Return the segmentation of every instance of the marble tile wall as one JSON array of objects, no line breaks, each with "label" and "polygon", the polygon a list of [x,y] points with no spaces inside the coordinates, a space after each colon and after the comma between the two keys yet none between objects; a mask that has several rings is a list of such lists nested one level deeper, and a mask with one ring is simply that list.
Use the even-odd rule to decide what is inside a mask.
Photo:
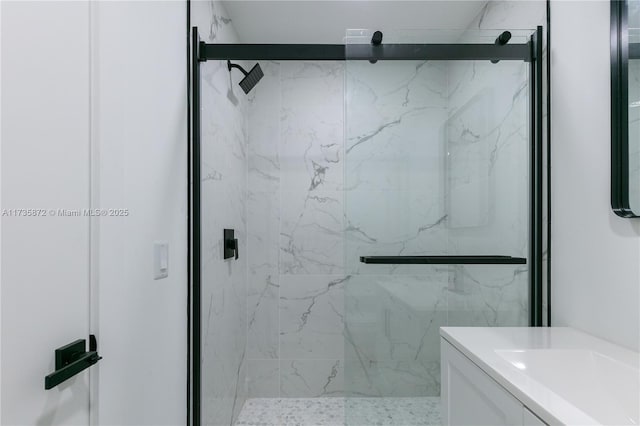
[{"label": "marble tile wall", "polygon": [[[493,254],[527,258],[529,253],[529,172],[529,151],[529,92],[528,67],[526,63],[502,61],[498,64],[464,61],[449,64],[449,107],[445,142],[448,148],[446,193],[449,224],[450,251],[462,254]],[[506,265],[490,267],[460,267],[454,280],[464,282],[464,290],[457,286],[450,300],[450,320],[455,321],[466,318],[462,323],[470,325],[527,325],[528,268]],[[498,282],[503,282],[498,292],[490,290],[498,287]],[[512,279],[505,282],[504,274]]]},{"label": "marble tile wall", "polygon": [[[507,249],[522,256],[528,256],[528,213],[521,208],[528,209],[528,202],[522,198],[528,196],[528,181],[522,170],[528,169],[528,155],[523,151],[529,131],[519,117],[529,114],[529,95],[526,83],[528,72],[526,65],[501,62],[490,68],[488,63],[479,68],[463,63],[457,64],[455,72],[469,93],[479,92],[495,74],[499,74],[500,85],[494,86],[491,90],[495,106],[491,109],[493,118],[500,125],[487,135],[492,147],[492,173],[495,183],[494,192],[500,195],[491,204],[496,210],[495,221],[485,229],[493,233],[496,249]],[[476,317],[497,318],[501,324],[527,325],[528,321],[527,288],[528,277],[527,268],[519,267],[493,269],[497,273],[503,274],[504,278],[493,277],[482,267],[466,268],[476,287],[486,289],[493,289],[489,293],[495,302],[487,304],[488,310],[478,306]],[[538,26],[543,26],[543,70],[546,69],[547,54],[546,43],[546,3],[537,1],[489,1],[469,27],[470,32],[497,29],[510,29],[516,34],[525,29],[533,30]],[[543,197],[543,309],[546,313],[546,276],[548,267],[547,212],[547,193]],[[546,96],[543,96],[543,189],[547,184],[547,115]],[[462,244],[460,248],[473,249],[472,240],[478,235],[469,231],[466,238],[457,238]],[[454,93],[451,97],[451,114],[464,103],[463,98],[468,95],[458,96]],[[510,274],[512,283],[497,292],[494,282],[503,282]],[[543,93],[546,93],[546,72],[543,72]],[[518,303],[523,307],[520,311],[514,308]],[[513,162],[514,158],[520,159],[520,163]],[[512,304],[504,303],[510,299]]]},{"label": "marble tile wall", "polygon": [[248,390],[252,397],[302,397],[339,396],[343,393],[344,345],[343,331],[344,287],[349,278],[344,272],[343,235],[344,223],[343,200],[343,128],[344,64],[336,62],[262,62],[265,76],[249,98],[248,238],[249,278],[248,317]]},{"label": "marble tile wall", "polygon": [[437,254],[446,248],[447,238],[445,225],[446,215],[443,203],[444,154],[442,141],[442,128],[447,116],[446,62],[379,62],[373,65],[365,61],[352,61],[347,66],[346,131],[346,152],[345,179],[346,194],[345,214],[347,221],[345,232],[347,269],[349,273],[385,273],[420,272],[424,268],[411,266],[395,267],[365,265],[359,262],[359,255],[396,255],[412,253]]},{"label": "marble tile wall", "polygon": [[359,255],[443,254],[447,252],[447,214],[444,202],[445,154],[443,140],[443,127],[447,119],[447,62],[429,61],[368,63],[363,61],[347,64],[345,196],[345,215],[348,223],[345,230],[346,268],[352,278],[346,290],[345,307],[345,392],[350,395],[403,397],[414,396],[439,396],[439,326],[447,324],[447,297],[448,269],[423,265],[367,265],[359,262]]},{"label": "marble tile wall", "polygon": [[[404,338],[400,332],[417,312],[405,307],[399,317],[389,314],[401,311],[402,305],[386,291],[378,291],[370,301],[381,306],[386,315],[372,315],[373,323],[346,320],[353,328],[345,332],[345,301],[361,299],[345,296],[345,290],[390,288],[391,268],[382,274],[360,277],[358,255],[402,250],[439,252],[446,241],[443,231],[442,192],[442,144],[437,143],[446,114],[446,78],[444,65],[418,62],[409,67],[390,64],[296,63],[262,63],[266,75],[250,98],[249,114],[248,231],[249,280],[248,379],[249,395],[260,397],[276,396],[293,397],[338,396],[348,393],[401,396],[437,394],[437,327],[447,319],[443,301],[439,310],[423,309],[423,318],[432,324],[427,335],[415,320],[411,336]],[[366,371],[350,370],[345,378],[345,352],[351,353],[371,339],[374,343],[381,328],[389,322],[395,329],[387,345],[378,342],[373,351],[366,354]],[[347,82],[355,88],[349,93],[354,119],[347,124],[357,127],[356,113],[362,118],[364,136],[344,139],[344,72],[359,79]],[[435,294],[439,294],[447,281],[447,270],[436,273]],[[344,155],[353,156],[353,168],[344,166]],[[376,101],[361,103],[360,94]],[[381,87],[367,87],[367,83],[382,83]],[[371,306],[366,306],[363,315],[367,315]],[[439,247],[432,244],[440,237]],[[390,196],[398,198],[387,204]],[[420,275],[424,268],[414,268]],[[431,297],[432,288],[424,296]]]},{"label": "marble tile wall", "polygon": [[[203,273],[212,286],[203,294],[205,322],[203,357],[204,416],[211,425],[233,421],[245,397],[394,396],[439,396],[439,325],[514,325],[526,322],[527,267],[444,267],[365,265],[358,262],[359,255],[469,253],[527,255],[527,199],[520,193],[528,175],[521,172],[526,162],[526,112],[528,92],[522,88],[527,69],[509,64],[489,64],[426,62],[404,63],[262,62],[265,77],[247,97],[230,80],[223,63],[206,63],[203,72],[203,136],[211,145],[203,153],[203,213],[211,219],[202,223],[206,258]],[[490,2],[473,25],[482,28],[514,28],[510,16],[520,15],[519,27],[535,27],[541,2]],[[210,21],[202,26],[209,41],[234,42],[231,24],[215,1],[207,4]],[[241,240],[241,262],[221,262],[219,229],[234,226]]]},{"label": "marble tile wall", "polygon": [[[249,395],[302,397],[351,395],[374,396],[439,396],[439,325],[525,325],[528,272],[527,267],[444,267],[364,265],[359,262],[360,255],[421,253],[498,254],[528,256],[528,174],[520,172],[528,169],[528,70],[525,64],[419,62],[411,63],[264,63],[266,77],[251,97],[249,149],[249,258]],[[495,15],[515,11],[507,4],[486,7],[478,21],[491,22]],[[523,13],[532,13],[527,2]]]},{"label": "marble tile wall", "polygon": [[[244,94],[237,84],[239,75],[233,75],[231,80],[225,61],[209,61],[201,64],[201,148],[202,286],[202,356],[201,360],[202,424],[219,426],[234,424],[247,396],[246,381],[247,359],[247,258],[243,255],[247,250],[247,179],[248,103]],[[209,43],[238,43],[237,35],[221,3],[217,1],[192,1],[192,23],[199,28],[201,39]],[[235,229],[241,255],[238,261],[223,260],[223,246],[222,233],[224,228]]]}]

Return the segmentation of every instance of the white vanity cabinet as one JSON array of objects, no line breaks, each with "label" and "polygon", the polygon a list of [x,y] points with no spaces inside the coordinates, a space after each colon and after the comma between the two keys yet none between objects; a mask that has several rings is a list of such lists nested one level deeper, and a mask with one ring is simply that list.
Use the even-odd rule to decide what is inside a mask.
[{"label": "white vanity cabinet", "polygon": [[442,386],[442,409],[443,425],[485,425],[489,426],[510,425],[546,425],[532,413],[518,400],[447,341],[441,338]]}]

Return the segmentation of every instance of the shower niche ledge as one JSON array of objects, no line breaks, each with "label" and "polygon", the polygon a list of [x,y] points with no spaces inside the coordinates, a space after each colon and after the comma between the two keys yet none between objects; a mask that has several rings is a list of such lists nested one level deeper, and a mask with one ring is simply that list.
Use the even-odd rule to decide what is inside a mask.
[{"label": "shower niche ledge", "polygon": [[576,330],[562,327],[537,328],[513,327],[445,327],[440,329],[442,369],[442,405],[443,425],[477,424],[508,425],[598,425],[637,425],[640,420],[640,383],[639,354]]}]

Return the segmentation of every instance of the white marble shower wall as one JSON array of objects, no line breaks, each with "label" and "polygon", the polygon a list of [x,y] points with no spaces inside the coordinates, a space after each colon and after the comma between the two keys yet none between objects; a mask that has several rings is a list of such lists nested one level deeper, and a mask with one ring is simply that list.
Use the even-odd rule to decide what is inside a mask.
[{"label": "white marble shower wall", "polygon": [[[495,254],[528,257],[529,251],[529,144],[529,121],[522,119],[530,114],[529,64],[504,61],[497,64],[486,62],[452,62],[449,72],[449,119],[447,143],[452,149],[475,145],[474,154],[483,159],[470,168],[468,159],[454,155],[450,156],[449,170],[458,168],[464,172],[449,174],[455,181],[448,184],[447,203],[451,216],[460,211],[477,211],[489,214],[482,226],[473,226],[473,216],[463,217],[449,228],[453,252],[478,254],[489,249]],[[498,267],[477,266],[460,268],[456,273],[466,277],[461,289],[459,279],[453,279],[459,286],[450,301],[450,325],[526,325],[528,314],[528,265]],[[539,1],[489,1],[469,27],[469,32],[508,29],[519,35],[534,30],[538,26],[546,27],[546,3]],[[457,192],[465,193],[464,184],[458,185],[455,178],[470,178],[475,173],[484,175],[483,179],[474,179],[476,187],[470,184],[466,191],[475,190],[476,198],[468,197],[466,207],[456,203]],[[547,259],[547,234],[546,195],[543,199],[543,274],[546,278]],[[546,97],[543,97],[543,158],[546,159]],[[543,45],[543,70],[547,59],[546,41]],[[546,184],[546,162],[543,161],[543,188]],[[543,72],[543,93],[546,89],[546,73]],[[474,109],[484,113],[473,114]]]},{"label": "white marble shower wall", "polygon": [[[469,26],[469,30],[508,29],[534,29],[538,26],[543,26],[543,70],[546,69],[548,59],[546,37],[547,28],[546,2],[533,0],[516,1],[503,0],[489,1],[478,16]],[[549,241],[547,240],[549,220],[547,213],[547,196],[546,191],[543,196],[542,217],[543,227],[542,231],[543,237],[543,256],[542,260],[543,274],[543,312],[547,311],[547,274],[549,265],[548,260],[548,251]],[[543,129],[542,133],[543,143],[543,188],[547,188],[547,128],[548,124],[547,113],[547,98],[543,95]],[[513,270],[513,278],[526,280],[526,274],[520,274],[517,268]],[[520,93],[517,99],[514,99],[514,107],[518,108],[516,101],[522,106],[524,93]],[[543,94],[547,89],[547,73],[543,71]],[[513,296],[518,298],[522,301],[526,300],[526,295],[521,295],[511,292]],[[502,113],[503,117],[508,120],[510,119]],[[546,325],[546,314],[544,318]],[[526,322],[524,318],[520,319]]]},{"label": "white marble shower wall", "polygon": [[[448,155],[445,188],[449,250],[452,254],[492,254],[527,258],[529,253],[529,134],[530,130],[529,109],[529,67],[526,62],[502,61],[497,63],[474,61],[458,61],[449,64],[449,106],[445,137]],[[449,323],[453,325],[527,325],[528,265],[502,265],[498,266],[461,266],[455,271],[454,288],[449,297]]]},{"label": "white marble shower wall", "polygon": [[248,223],[249,290],[248,307],[248,341],[249,395],[259,397],[307,397],[341,395],[343,389],[343,288],[349,277],[344,274],[343,235],[344,223],[343,200],[343,128],[344,64],[337,62],[261,62],[265,76],[250,96],[249,116]]},{"label": "white marble shower wall", "polygon": [[[437,328],[446,318],[445,302],[439,300],[448,282],[448,269],[428,273],[428,280],[434,286],[424,287],[425,268],[413,267],[414,276],[396,279],[387,268],[382,275],[360,275],[358,255],[396,252],[403,247],[412,252],[438,252],[446,247],[442,208],[442,126],[447,117],[445,64],[338,63],[328,62],[261,63],[266,75],[250,96],[249,119],[248,226],[249,288],[248,311],[248,386],[251,397],[311,397],[349,394],[403,396],[438,394]],[[383,311],[397,313],[385,320],[395,329],[389,341],[372,342],[385,322],[384,316],[362,321],[345,331],[345,300],[356,300],[344,294],[359,288],[363,287],[376,294],[368,299]],[[394,287],[412,285],[433,303],[421,310],[428,332],[416,319],[416,311],[392,293]],[[362,120],[347,121],[349,126],[369,125],[360,137],[347,138],[345,148],[344,124],[345,66],[349,88],[347,106],[356,106]],[[364,375],[376,383],[361,379],[362,372],[351,372],[345,378],[344,363],[354,344],[363,352],[371,366]],[[347,168],[344,163],[345,151],[352,162]],[[364,317],[374,306],[364,306]],[[369,353],[367,344],[376,346]]]},{"label": "white marble shower wall", "polygon": [[442,142],[443,127],[447,117],[447,63],[416,61],[380,61],[374,65],[364,61],[347,61],[345,176],[346,197],[345,212],[347,222],[345,232],[347,269],[349,273],[359,274],[384,271],[390,273],[422,272],[424,268],[413,266],[394,267],[365,265],[359,262],[359,255],[396,255],[413,253],[440,254],[447,247],[446,214],[443,203],[444,173],[444,146]]},{"label": "white marble shower wall", "polygon": [[[230,425],[235,422],[247,396],[246,385],[247,316],[246,311],[247,289],[247,217],[247,147],[248,103],[244,94],[238,85],[238,75],[230,76],[225,61],[208,61],[201,64],[201,183],[202,305],[201,363],[202,423],[209,425]],[[209,43],[238,43],[239,39],[221,3],[216,1],[192,1],[192,24],[198,27],[201,39]],[[223,231],[227,227],[235,230],[239,243],[240,258],[236,261],[223,260]]]},{"label": "white marble shower wall", "polygon": [[447,218],[444,203],[445,160],[443,137],[447,114],[447,63],[415,61],[369,63],[365,61],[349,61],[347,65],[346,115],[345,212],[347,226],[345,230],[346,268],[352,277],[345,290],[345,390],[348,395],[403,397],[416,396],[439,396],[439,360],[438,327],[447,323],[448,268],[420,265],[371,265],[358,262],[361,255],[446,254],[448,241]]},{"label": "white marble shower wall", "polygon": [[[223,424],[236,417],[245,397],[304,397],[352,395],[391,396],[434,396],[439,394],[438,326],[448,324],[516,325],[526,323],[527,267],[444,267],[364,265],[358,262],[359,255],[473,253],[527,256],[527,153],[519,151],[529,135],[517,117],[528,116],[527,90],[520,90],[527,69],[506,64],[437,63],[261,62],[265,77],[246,97],[220,61],[203,65],[203,236],[204,240],[203,297],[203,419],[210,424]],[[490,2],[473,25],[482,28],[533,28],[544,19],[544,2]],[[216,2],[205,3],[210,20],[200,25],[202,37],[209,42],[235,42],[230,22]],[[235,228],[241,242],[239,262],[221,262],[221,231],[225,227]]]}]

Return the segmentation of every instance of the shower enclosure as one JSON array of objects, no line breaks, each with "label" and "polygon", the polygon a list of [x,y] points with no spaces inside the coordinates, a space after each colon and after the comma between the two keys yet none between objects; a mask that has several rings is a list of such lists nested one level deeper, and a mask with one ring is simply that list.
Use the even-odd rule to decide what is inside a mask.
[{"label": "shower enclosure", "polygon": [[[192,38],[191,243],[191,424],[233,424],[245,398],[340,398],[341,422],[349,425],[438,423],[440,386],[439,326],[541,326],[542,316],[542,30],[483,31],[397,31],[349,30],[342,45],[292,45],[205,44],[194,27]],[[247,306],[222,326],[211,318],[226,309],[231,299]],[[238,91],[236,74],[227,75],[233,66],[250,69]],[[230,143],[232,156],[216,159],[216,143]],[[232,186],[215,187],[223,175],[238,174]],[[211,129],[202,128],[202,113],[220,123]],[[219,107],[224,102],[237,107],[232,114]],[[228,200],[223,210],[211,200]],[[211,84],[218,74],[225,86]],[[225,171],[211,165],[218,160]]]}]

